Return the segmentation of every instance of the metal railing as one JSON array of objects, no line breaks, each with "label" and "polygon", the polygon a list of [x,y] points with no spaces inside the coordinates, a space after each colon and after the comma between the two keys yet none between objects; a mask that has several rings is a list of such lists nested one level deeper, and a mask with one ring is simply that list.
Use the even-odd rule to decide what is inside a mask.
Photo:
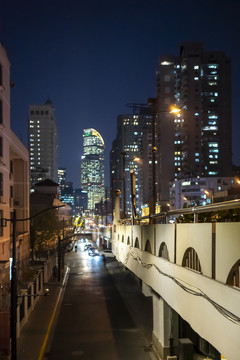
[{"label": "metal railing", "polygon": [[144,220],[150,220],[150,222],[153,220],[160,218],[168,218],[172,216],[180,215],[193,214],[194,216],[194,222],[197,222],[197,215],[201,213],[211,212],[225,210],[236,208],[240,208],[240,199],[236,199],[232,200],[223,202],[215,203],[210,204],[201,206],[196,206],[185,208],[173,210],[165,211],[152,215],[145,216],[141,217],[137,217],[134,219],[139,221]]}]

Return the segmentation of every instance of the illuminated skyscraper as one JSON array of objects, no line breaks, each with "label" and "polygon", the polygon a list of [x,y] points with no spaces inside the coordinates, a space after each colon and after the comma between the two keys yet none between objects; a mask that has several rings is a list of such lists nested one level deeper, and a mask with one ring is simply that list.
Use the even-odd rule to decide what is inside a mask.
[{"label": "illuminated skyscraper", "polygon": [[58,168],[58,176],[59,192],[60,197],[62,193],[62,192],[64,189],[66,182],[66,169],[64,168]]},{"label": "illuminated skyscraper", "polygon": [[152,173],[151,169],[152,165],[152,151],[151,140],[152,118],[152,110],[150,106],[141,104],[129,104],[128,106],[132,107],[134,113],[121,114],[118,116],[117,123],[117,138],[113,141],[110,158],[111,166],[111,186],[113,191],[117,189],[121,190],[121,208],[124,217],[131,215],[132,208],[131,195],[131,170],[135,172],[136,206],[137,215],[141,213],[141,207],[144,201],[148,201],[151,194],[151,178]]},{"label": "illuminated skyscraper", "polygon": [[[169,182],[178,179],[189,177],[227,177],[232,175],[232,130],[231,107],[231,59],[222,51],[205,51],[202,43],[183,43],[180,47],[180,53],[178,57],[170,56],[160,56],[157,74],[157,106],[156,110],[158,162],[157,174],[158,186],[158,195],[161,200],[168,200],[169,194]],[[169,115],[169,106],[174,103],[181,109],[181,113],[174,117]]]},{"label": "illuminated skyscraper", "polygon": [[99,202],[104,199],[105,194],[104,177],[104,142],[102,137],[99,132],[91,128],[83,130],[83,155],[81,159],[81,186],[82,190],[87,192],[87,202],[88,210],[94,210],[95,204]]},{"label": "illuminated skyscraper", "polygon": [[58,181],[57,172],[57,132],[55,120],[55,110],[50,100],[47,100],[44,105],[33,105],[29,106],[29,144],[30,162],[31,186],[40,181],[47,179],[57,182]]}]

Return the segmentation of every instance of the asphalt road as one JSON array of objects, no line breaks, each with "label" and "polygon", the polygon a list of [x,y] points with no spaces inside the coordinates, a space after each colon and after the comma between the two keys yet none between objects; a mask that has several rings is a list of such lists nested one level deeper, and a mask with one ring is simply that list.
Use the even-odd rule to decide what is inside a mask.
[{"label": "asphalt road", "polygon": [[154,355],[150,350],[152,319],[151,298],[145,298],[137,284],[128,271],[123,271],[114,258],[107,258],[107,264],[104,266],[101,256],[90,257],[83,249],[84,244],[78,244],[78,252],[72,252],[65,255],[65,263],[70,269],[67,285],[57,314],[51,336],[43,359],[66,360],[76,359],[97,360],[145,360],[154,359]]}]

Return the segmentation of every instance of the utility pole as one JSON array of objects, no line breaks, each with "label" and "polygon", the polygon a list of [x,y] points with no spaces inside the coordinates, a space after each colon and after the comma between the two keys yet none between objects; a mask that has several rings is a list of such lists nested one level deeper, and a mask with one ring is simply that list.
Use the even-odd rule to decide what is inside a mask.
[{"label": "utility pole", "polygon": [[121,154],[122,156],[123,172],[123,219],[127,218],[126,217],[126,177],[125,164],[126,152],[122,152]]},{"label": "utility pole", "polygon": [[11,282],[11,319],[10,317],[11,323],[11,360],[17,360],[17,337],[16,333],[17,323],[17,277],[16,256],[16,211],[14,208],[12,215],[11,224],[12,222],[12,256],[11,277],[12,275]]},{"label": "utility pole", "polygon": [[131,195],[132,211],[132,225],[136,224],[135,223],[136,211],[136,196],[135,179],[135,173],[133,169],[130,171],[131,181]]},{"label": "utility pole", "polygon": [[10,321],[11,343],[11,360],[17,360],[17,301],[18,297],[17,288],[17,276],[16,253],[16,221],[28,221],[46,211],[66,206],[65,205],[61,205],[59,206],[55,206],[48,208],[44,209],[41,211],[30,217],[22,219],[16,219],[16,210],[14,209],[11,215],[11,219],[1,219],[4,221],[4,225],[8,220],[12,225],[12,254],[11,275],[11,292],[10,315]]},{"label": "utility pole", "polygon": [[59,234],[58,239],[58,282],[60,282],[61,278],[61,267],[62,263],[61,258],[61,238]]}]

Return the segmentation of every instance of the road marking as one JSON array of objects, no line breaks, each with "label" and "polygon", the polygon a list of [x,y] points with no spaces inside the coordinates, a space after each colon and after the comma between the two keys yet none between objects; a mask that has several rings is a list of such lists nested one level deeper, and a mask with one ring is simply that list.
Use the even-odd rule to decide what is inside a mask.
[{"label": "road marking", "polygon": [[[48,339],[51,329],[55,316],[59,301],[60,300],[63,288],[64,287],[61,287],[54,309],[53,313],[50,320],[47,330],[40,352],[38,359],[38,360],[42,360],[43,356],[47,343]],[[66,277],[69,271],[69,269],[68,267],[63,280],[63,286],[66,280]]]}]

